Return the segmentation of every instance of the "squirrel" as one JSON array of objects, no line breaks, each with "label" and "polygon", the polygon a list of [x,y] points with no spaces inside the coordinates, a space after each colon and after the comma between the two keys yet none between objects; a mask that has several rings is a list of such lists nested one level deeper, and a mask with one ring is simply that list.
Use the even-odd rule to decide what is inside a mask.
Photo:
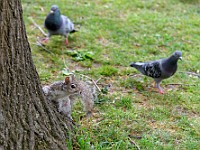
[{"label": "squirrel", "polygon": [[92,87],[85,82],[80,80],[75,79],[75,76],[73,75],[71,76],[66,76],[64,81],[59,81],[55,82],[52,84],[44,86],[42,88],[44,94],[47,99],[48,100],[53,101],[58,103],[58,111],[62,113],[67,116],[70,120],[72,120],[71,113],[72,107],[74,103],[78,97],[81,97],[81,101],[84,107],[84,111],[86,112],[86,116],[89,117],[91,117],[94,103],[95,95],[96,91],[94,86]]}]

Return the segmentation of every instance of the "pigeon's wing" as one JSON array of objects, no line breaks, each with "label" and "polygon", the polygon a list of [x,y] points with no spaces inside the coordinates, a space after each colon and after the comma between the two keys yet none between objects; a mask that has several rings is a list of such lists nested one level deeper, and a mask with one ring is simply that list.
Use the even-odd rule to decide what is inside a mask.
[{"label": "pigeon's wing", "polygon": [[144,74],[153,78],[160,78],[162,74],[161,65],[160,66],[160,61],[154,61],[150,62],[144,63],[143,67],[142,67],[144,71]]},{"label": "pigeon's wing", "polygon": [[71,20],[67,17],[63,15],[61,15],[61,16],[63,20],[63,26],[65,30],[66,34],[67,33],[73,32],[74,28],[74,25]]},{"label": "pigeon's wing", "polygon": [[143,74],[145,74],[144,67],[145,63],[138,62],[134,62],[130,64],[130,66],[135,68]]},{"label": "pigeon's wing", "polygon": [[142,63],[140,62],[132,63],[130,66],[135,68],[143,74],[147,76],[149,76],[153,78],[157,78],[161,77],[162,72],[161,69],[160,64],[160,60],[158,60],[156,61],[146,62]]}]

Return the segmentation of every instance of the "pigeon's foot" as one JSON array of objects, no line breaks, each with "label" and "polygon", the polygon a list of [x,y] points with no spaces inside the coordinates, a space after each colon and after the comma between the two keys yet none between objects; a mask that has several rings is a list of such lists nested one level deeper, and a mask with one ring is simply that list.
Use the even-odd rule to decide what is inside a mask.
[{"label": "pigeon's foot", "polygon": [[68,39],[67,37],[65,43],[67,46],[69,44]]},{"label": "pigeon's foot", "polygon": [[48,43],[49,38],[46,38],[42,40],[42,43]]},{"label": "pigeon's foot", "polygon": [[164,94],[163,90],[159,90],[160,95],[161,94]]}]

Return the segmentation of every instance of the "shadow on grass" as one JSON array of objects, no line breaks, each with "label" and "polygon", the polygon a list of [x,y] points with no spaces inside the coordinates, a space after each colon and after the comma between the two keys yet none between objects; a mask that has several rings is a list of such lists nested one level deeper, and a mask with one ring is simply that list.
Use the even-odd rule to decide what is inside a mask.
[{"label": "shadow on grass", "polygon": [[200,4],[200,1],[198,0],[181,0],[179,1],[183,3],[196,4]]}]

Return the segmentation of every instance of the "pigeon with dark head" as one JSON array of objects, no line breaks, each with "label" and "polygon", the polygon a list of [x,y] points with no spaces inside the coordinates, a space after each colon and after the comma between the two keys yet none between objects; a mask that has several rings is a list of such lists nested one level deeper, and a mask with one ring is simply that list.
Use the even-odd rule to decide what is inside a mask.
[{"label": "pigeon with dark head", "polygon": [[170,57],[148,62],[146,62],[140,63],[142,62],[131,63],[130,66],[135,68],[143,74],[147,76],[152,77],[156,83],[157,88],[158,88],[160,93],[163,94],[165,94],[164,93],[161,87],[160,88],[160,84],[162,80],[170,77],[175,74],[175,73],[177,69],[177,65],[178,59],[181,59],[182,61],[182,52],[180,51],[175,51]]},{"label": "pigeon with dark head", "polygon": [[66,45],[68,45],[68,37],[69,33],[72,33],[77,31],[74,29],[74,25],[69,18],[63,15],[61,15],[60,11],[57,5],[53,5],[51,8],[50,12],[47,16],[44,23],[45,28],[48,30],[48,34],[46,38],[43,42],[47,42],[49,38],[53,35],[62,35],[66,37]]}]

